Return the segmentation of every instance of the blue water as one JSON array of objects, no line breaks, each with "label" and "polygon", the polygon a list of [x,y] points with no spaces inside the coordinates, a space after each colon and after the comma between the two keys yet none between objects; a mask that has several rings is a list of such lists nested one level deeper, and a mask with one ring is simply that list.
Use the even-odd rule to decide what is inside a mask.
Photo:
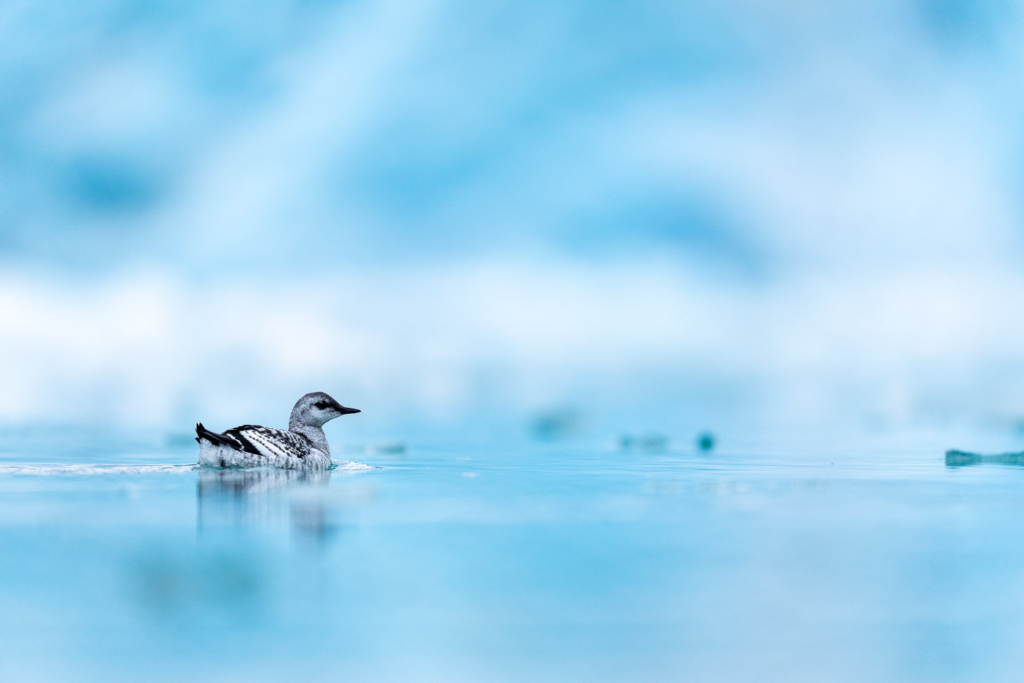
[{"label": "blue water", "polygon": [[335,456],[381,467],[373,470],[336,470],[326,477],[285,476],[278,472],[130,471],[78,473],[49,469],[14,471],[13,464],[188,464],[196,451],[185,435],[148,440],[115,433],[5,432],[0,450],[0,588],[0,681],[161,681],[1000,681],[1018,680],[1024,625],[1024,469],[1009,460],[946,465],[944,448],[1011,445],[1014,437],[933,433],[862,435],[839,439],[813,436],[723,437],[712,452],[699,452],[687,438],[618,443],[612,438],[538,440],[528,435],[492,442],[434,435],[395,443],[339,444]]}]

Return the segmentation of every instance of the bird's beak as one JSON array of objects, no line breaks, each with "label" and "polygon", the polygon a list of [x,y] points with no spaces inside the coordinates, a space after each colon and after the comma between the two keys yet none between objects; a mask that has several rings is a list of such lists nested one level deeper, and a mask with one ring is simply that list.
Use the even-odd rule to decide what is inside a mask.
[{"label": "bird's beak", "polygon": [[339,405],[336,409],[341,415],[359,413],[362,412],[358,409],[350,408]]}]

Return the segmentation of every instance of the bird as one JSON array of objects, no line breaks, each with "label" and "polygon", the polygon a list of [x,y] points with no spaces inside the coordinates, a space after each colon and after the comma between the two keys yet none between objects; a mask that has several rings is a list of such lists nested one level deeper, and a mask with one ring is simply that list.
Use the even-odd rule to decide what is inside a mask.
[{"label": "bird", "polygon": [[284,430],[254,425],[242,425],[217,434],[205,428],[201,422],[196,425],[197,440],[200,448],[199,465],[209,467],[274,467],[288,469],[326,469],[331,467],[330,449],[322,426],[327,422],[342,415],[360,413],[360,410],[343,406],[325,392],[313,392],[302,396],[291,411],[288,429]]}]

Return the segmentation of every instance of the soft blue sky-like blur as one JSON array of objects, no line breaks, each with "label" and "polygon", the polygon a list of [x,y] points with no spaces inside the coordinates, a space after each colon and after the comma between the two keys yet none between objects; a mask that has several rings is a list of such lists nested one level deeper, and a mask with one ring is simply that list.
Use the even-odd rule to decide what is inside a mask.
[{"label": "soft blue sky-like blur", "polygon": [[1011,420],[1024,412],[1024,4],[946,0],[469,3],[452,0],[173,3],[126,0],[73,3],[12,0],[0,11],[0,422],[133,423],[178,428],[198,419],[223,428],[242,420],[280,424],[299,393],[322,389],[365,411],[365,424],[391,429],[405,421],[448,424],[491,419],[518,423],[539,411],[572,408],[598,420],[659,427],[679,419],[694,427],[732,417],[776,424],[835,422],[891,425],[954,420]]}]

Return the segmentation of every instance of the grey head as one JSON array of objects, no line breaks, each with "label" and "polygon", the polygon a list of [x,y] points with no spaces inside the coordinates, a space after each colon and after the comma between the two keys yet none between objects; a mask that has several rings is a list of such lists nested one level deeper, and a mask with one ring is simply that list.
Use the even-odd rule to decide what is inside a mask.
[{"label": "grey head", "polygon": [[343,406],[329,395],[323,392],[313,392],[305,395],[299,399],[292,410],[289,422],[289,430],[295,431],[295,427],[321,427],[327,422],[342,415],[362,412],[360,410]]}]

